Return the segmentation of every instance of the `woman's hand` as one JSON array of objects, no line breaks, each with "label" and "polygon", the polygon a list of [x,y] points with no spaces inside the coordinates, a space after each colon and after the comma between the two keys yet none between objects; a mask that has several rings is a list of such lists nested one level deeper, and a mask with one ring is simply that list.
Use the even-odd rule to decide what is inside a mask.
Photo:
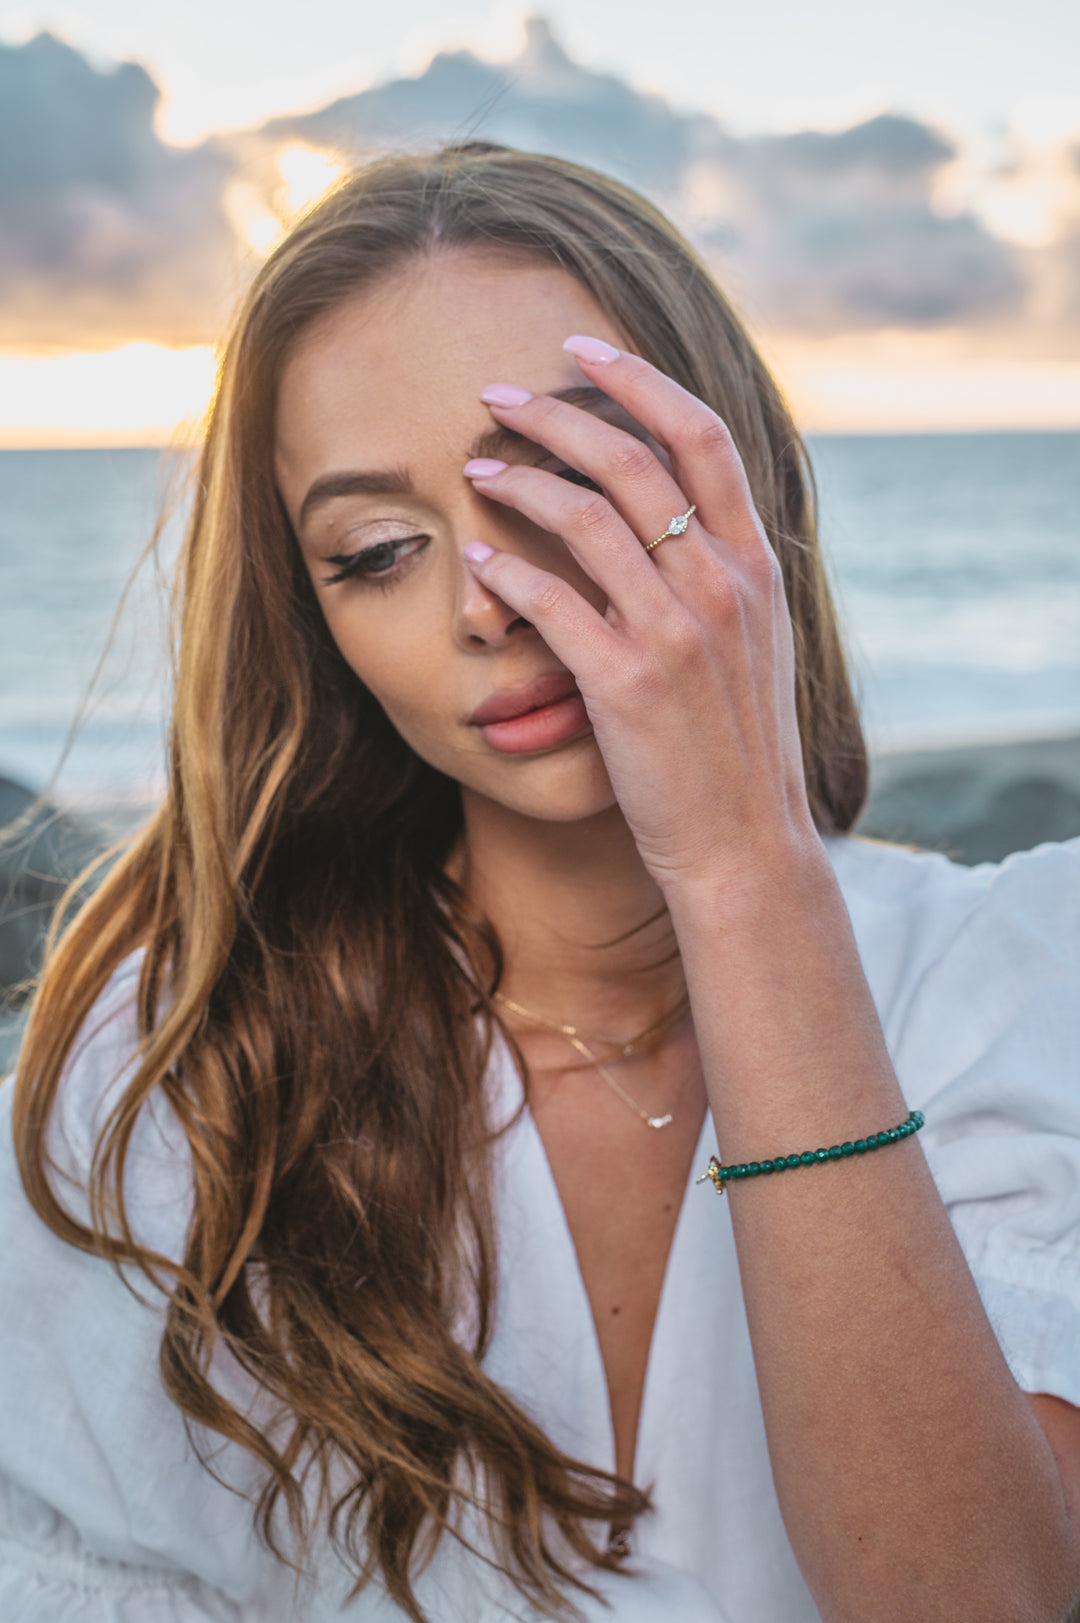
[{"label": "woman's hand", "polygon": [[[567,582],[514,554],[471,544],[464,554],[482,583],[534,626],[578,682],[612,786],[647,868],[663,889],[719,877],[758,876],[778,856],[819,849],[807,800],[795,706],[793,637],[779,566],[754,506],[743,466],[725,424],[699,400],[643,360],[592,339],[566,341],[589,381],[622,405],[668,455],[671,472],[641,439],[569,403],[498,386],[482,396],[500,423],[542,446],[600,486],[600,494],[528,465],[467,464],[476,489],[560,537],[608,601],[602,614]],[[643,549],[694,503],[688,528],[648,553]],[[497,403],[519,393],[522,404]]]}]

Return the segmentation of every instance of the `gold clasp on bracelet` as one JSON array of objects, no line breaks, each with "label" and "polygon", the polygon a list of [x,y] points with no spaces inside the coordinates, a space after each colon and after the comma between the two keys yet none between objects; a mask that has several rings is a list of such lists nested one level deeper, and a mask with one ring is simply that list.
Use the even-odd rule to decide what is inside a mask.
[{"label": "gold clasp on bracelet", "polygon": [[725,1191],[724,1181],[720,1178],[720,1163],[715,1155],[710,1158],[706,1172],[695,1180],[696,1184],[711,1180],[718,1194],[723,1195]]}]

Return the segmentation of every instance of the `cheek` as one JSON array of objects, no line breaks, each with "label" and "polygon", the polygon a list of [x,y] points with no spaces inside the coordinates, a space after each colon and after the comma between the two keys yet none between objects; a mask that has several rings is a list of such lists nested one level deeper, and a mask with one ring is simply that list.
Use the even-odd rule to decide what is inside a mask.
[{"label": "cheek", "polygon": [[376,604],[323,601],[323,612],[329,632],[346,663],[382,706],[397,729],[421,754],[428,755],[430,741],[447,738],[456,723],[445,642],[438,626],[422,622],[414,610],[407,615],[396,615],[389,601],[383,603],[376,593]]}]

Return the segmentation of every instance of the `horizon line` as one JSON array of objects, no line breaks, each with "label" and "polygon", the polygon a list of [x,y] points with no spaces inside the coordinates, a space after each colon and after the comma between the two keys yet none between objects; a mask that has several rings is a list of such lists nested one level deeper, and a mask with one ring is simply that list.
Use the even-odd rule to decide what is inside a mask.
[{"label": "horizon line", "polygon": [[[1027,422],[928,424],[827,425],[796,424],[800,434],[807,439],[847,438],[977,437],[1000,434],[1019,435],[1080,434],[1080,416],[1079,412],[1075,423],[1047,422],[1043,424]],[[125,451],[152,450],[182,454],[197,452],[201,446],[201,438],[187,440],[164,434],[160,436],[67,436],[49,437],[0,435],[0,453],[48,451]]]}]

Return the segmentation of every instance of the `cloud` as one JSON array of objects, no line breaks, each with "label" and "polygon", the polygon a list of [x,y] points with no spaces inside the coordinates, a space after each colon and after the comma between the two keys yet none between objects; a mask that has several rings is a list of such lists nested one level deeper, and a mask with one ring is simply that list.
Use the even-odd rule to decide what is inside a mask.
[{"label": "cloud", "polygon": [[[282,157],[297,146],[356,158],[371,151],[477,136],[573,158],[611,172],[652,196],[689,230],[751,321],[774,330],[811,335],[858,333],[876,329],[1002,331],[1041,321],[1047,333],[1080,329],[1080,221],[1065,222],[1053,243],[1036,249],[995,228],[993,213],[941,183],[965,167],[950,138],[924,121],[888,113],[843,130],[736,137],[715,117],[682,114],[662,99],[571,61],[542,19],[530,19],[520,55],[497,65],[464,50],[438,53],[423,73],[375,86],[309,114],[278,118],[259,129],[179,150],[160,140],[153,127],[158,90],[143,68],[130,63],[99,72],[77,51],[46,34],[20,47],[0,47],[0,347],[102,347],[136,339],[195,344],[214,337],[258,256],[290,214]],[[1008,182],[1023,192],[1022,172]]]},{"label": "cloud", "polygon": [[234,164],[227,152],[208,145],[187,152],[171,148],[158,138],[152,125],[159,92],[145,70],[130,62],[99,72],[77,51],[46,33],[19,47],[0,46],[0,343],[7,347],[106,345],[138,338],[190,344],[211,336],[235,290],[236,239],[224,207],[224,192]]},{"label": "cloud", "polygon": [[925,327],[1001,316],[1017,310],[1025,289],[1017,256],[972,214],[943,215],[931,204],[935,174],[956,156],[951,142],[925,123],[887,114],[834,134],[815,131],[738,140],[712,117],[678,114],[663,100],[572,63],[542,19],[531,19],[522,55],[506,65],[489,64],[467,51],[436,54],[424,74],[374,87],[307,116],[273,121],[264,132],[272,139],[302,139],[356,155],[382,145],[474,134],[577,159],[600,167],[649,192],[687,223],[722,277],[729,276],[759,318],[801,330],[845,330],[889,324]]},{"label": "cloud", "polygon": [[619,79],[580,67],[567,56],[545,20],[531,17],[525,24],[525,44],[520,56],[505,65],[485,62],[467,50],[437,53],[421,76],[392,81],[340,100],[311,115],[273,120],[264,133],[275,139],[301,139],[356,155],[385,144],[411,145],[439,139],[478,136],[516,146],[537,149],[599,167],[652,192],[664,192],[691,157],[698,128],[714,121],[677,114],[661,97],[640,93]]},{"label": "cloud", "polygon": [[1021,260],[1012,245],[994,236],[971,210],[945,214],[932,201],[936,174],[957,156],[954,146],[926,123],[894,115],[883,115],[838,133],[806,132],[723,143],[714,156],[701,161],[689,184],[707,193],[710,177],[715,200],[711,211],[699,211],[695,233],[722,273],[727,270],[755,311],[770,322],[805,332],[896,326],[922,328],[997,320],[1019,313],[1026,288]]}]

